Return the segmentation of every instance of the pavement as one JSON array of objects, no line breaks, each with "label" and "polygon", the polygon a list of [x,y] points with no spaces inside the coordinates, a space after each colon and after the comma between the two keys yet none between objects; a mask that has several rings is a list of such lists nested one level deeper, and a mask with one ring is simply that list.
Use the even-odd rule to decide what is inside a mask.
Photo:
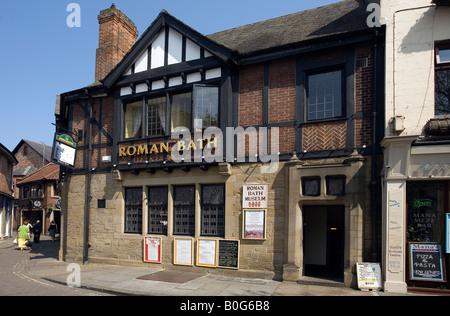
[{"label": "pavement", "polygon": [[[85,264],[74,264],[58,261],[59,241],[52,243],[49,237],[43,236],[39,244],[33,244],[30,254],[30,258],[24,270],[32,277],[65,285],[69,284],[88,289],[119,296],[172,296],[195,297],[235,297],[250,296],[257,297],[280,296],[359,296],[364,297],[381,296],[422,296],[427,294],[408,293],[404,294],[379,291],[365,291],[344,287],[339,283],[324,283],[317,279],[310,279],[301,284],[293,282],[282,282],[273,280],[244,278],[240,277],[211,274],[204,274],[175,270],[166,270],[155,267],[136,267],[89,263]],[[0,249],[13,248],[17,246],[13,242],[14,238],[10,238],[0,242]]]}]

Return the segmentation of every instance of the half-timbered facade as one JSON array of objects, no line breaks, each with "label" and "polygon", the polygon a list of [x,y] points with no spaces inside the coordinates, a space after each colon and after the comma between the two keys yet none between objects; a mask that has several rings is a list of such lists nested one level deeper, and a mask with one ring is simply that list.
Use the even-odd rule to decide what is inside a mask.
[{"label": "half-timbered facade", "polygon": [[[163,11],[107,75],[91,86],[62,94],[58,99],[56,118],[58,133],[70,135],[77,146],[73,167],[62,169],[63,187],[61,207],[63,211],[62,256],[65,260],[98,261],[123,264],[152,264],[164,267],[272,278],[296,281],[307,275],[319,274],[338,278],[348,285],[354,284],[354,266],[356,262],[379,256],[380,246],[375,237],[379,220],[378,187],[376,182],[378,149],[375,145],[381,138],[383,123],[376,120],[383,107],[378,91],[382,91],[382,80],[376,66],[384,62],[382,29],[373,30],[368,27],[365,1],[347,0],[332,5],[293,14],[205,36]],[[99,14],[100,33],[102,37],[102,17],[112,14],[131,35],[132,25],[117,8],[113,7]]]}]

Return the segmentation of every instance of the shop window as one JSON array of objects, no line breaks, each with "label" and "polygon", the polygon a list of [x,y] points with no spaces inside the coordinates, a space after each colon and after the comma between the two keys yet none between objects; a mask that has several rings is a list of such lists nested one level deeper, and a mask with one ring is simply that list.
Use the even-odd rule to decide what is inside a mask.
[{"label": "shop window", "polygon": [[314,177],[310,178],[303,178],[302,181],[302,186],[303,196],[320,196],[321,192],[320,185],[321,181],[321,177]]},{"label": "shop window", "polygon": [[151,234],[163,235],[167,235],[168,213],[168,187],[150,187],[148,190],[148,233]]},{"label": "shop window", "polygon": [[142,101],[131,103],[126,105],[125,126],[125,138],[138,138],[142,137]]},{"label": "shop window", "polygon": [[174,189],[173,207],[174,221],[174,235],[178,235],[193,236],[195,235],[195,186],[175,186]]},{"label": "shop window", "polygon": [[408,242],[435,242],[442,243],[445,229],[445,208],[444,204],[445,188],[445,184],[438,182],[409,182],[407,185],[407,238]]},{"label": "shop window", "polygon": [[436,117],[440,117],[447,116],[450,112],[450,43],[445,45],[440,45],[436,47],[436,64],[435,71],[436,69],[435,82],[435,113]]},{"label": "shop window", "polygon": [[201,213],[202,223],[201,232],[202,236],[224,237],[225,231],[225,188],[223,184],[219,184],[217,185],[202,185],[201,202]]},{"label": "shop window", "polygon": [[308,120],[317,120],[343,117],[343,71],[338,70],[336,71],[312,74],[308,75],[307,82],[307,114]]},{"label": "shop window", "polygon": [[155,98],[147,100],[147,122],[148,120],[147,135],[150,136],[156,136],[165,134],[166,126],[166,115],[167,101],[166,97],[161,97],[159,98]]},{"label": "shop window", "polygon": [[344,176],[328,176],[327,178],[326,176],[326,181],[327,195],[334,196],[341,196],[345,195],[345,187],[346,177]]},{"label": "shop window", "polygon": [[125,191],[125,225],[124,232],[134,234],[142,234],[142,188],[126,188]]}]

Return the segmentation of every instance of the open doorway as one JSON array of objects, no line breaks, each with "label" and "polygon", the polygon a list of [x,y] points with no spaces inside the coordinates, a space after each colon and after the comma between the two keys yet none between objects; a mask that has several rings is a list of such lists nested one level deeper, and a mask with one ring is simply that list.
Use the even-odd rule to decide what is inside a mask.
[{"label": "open doorway", "polygon": [[345,211],[344,206],[306,206],[304,209],[304,234],[303,239],[305,276],[308,276],[342,281],[344,276],[344,253],[345,231]]}]

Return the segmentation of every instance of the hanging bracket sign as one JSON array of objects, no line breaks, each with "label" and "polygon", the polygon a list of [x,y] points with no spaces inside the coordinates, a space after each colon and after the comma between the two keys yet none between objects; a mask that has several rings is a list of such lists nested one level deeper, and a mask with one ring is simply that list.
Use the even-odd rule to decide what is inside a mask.
[{"label": "hanging bracket sign", "polygon": [[52,161],[60,165],[73,169],[75,166],[75,161],[77,144],[72,137],[66,134],[56,134],[54,140],[53,148],[51,157]]}]

